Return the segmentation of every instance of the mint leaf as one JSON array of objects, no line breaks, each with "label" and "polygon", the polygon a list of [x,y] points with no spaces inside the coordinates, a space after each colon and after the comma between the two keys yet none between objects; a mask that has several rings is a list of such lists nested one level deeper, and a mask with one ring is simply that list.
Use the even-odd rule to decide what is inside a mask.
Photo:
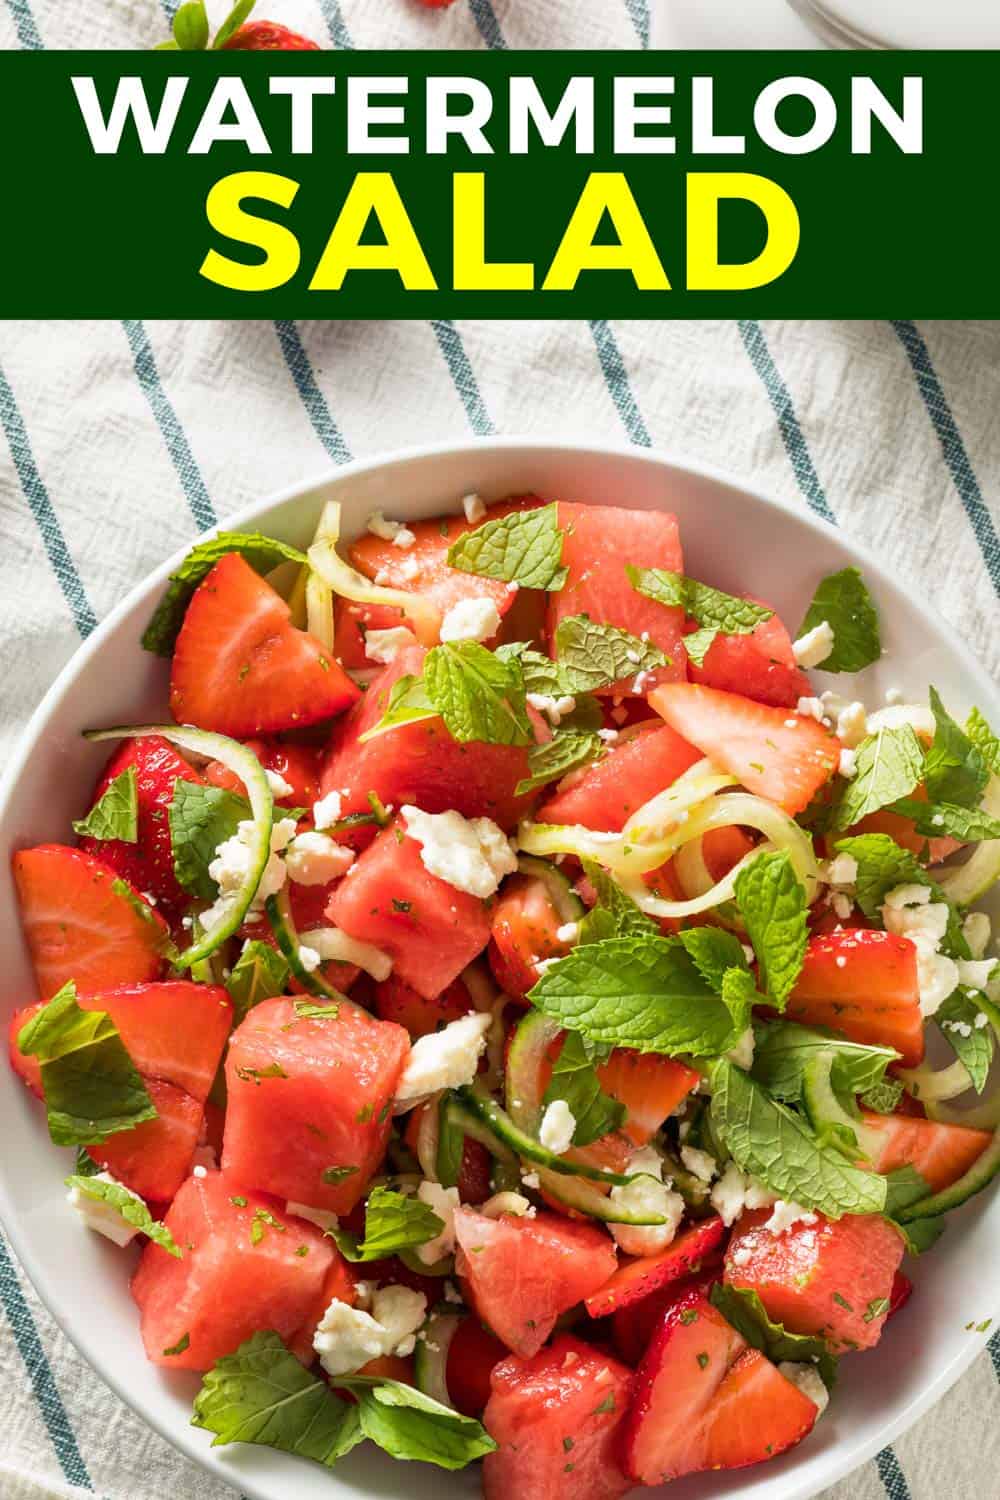
[{"label": "mint leaf", "polygon": [[758,961],[762,988],[778,1009],[783,1008],[801,971],[808,937],[806,893],[787,852],[765,852],[758,855],[736,876],[735,897]]},{"label": "mint leaf", "polygon": [[928,802],[913,798],[904,798],[892,805],[892,811],[912,820],[918,833],[928,838],[950,836],[966,843],[1000,838],[1000,821],[978,808],[943,802]]},{"label": "mint leaf", "polygon": [[924,776],[924,755],[914,730],[908,724],[895,728],[882,728],[862,741],[856,752],[854,779],[844,782],[841,797],[833,812],[831,823],[833,830],[842,830],[852,826],[869,814],[892,804],[909,795]]},{"label": "mint leaf", "polygon": [[452,737],[463,743],[472,741],[512,745],[534,745],[534,735],[526,713],[523,674],[517,660],[504,661],[474,641],[444,643],[432,649],[425,658],[423,682],[428,701],[441,718]]},{"label": "mint leaf", "polygon": [[110,1136],[157,1117],[157,1111],[108,1013],[82,1009],[77,1002],[75,984],[70,980],[21,1030],[17,1039],[21,1054],[38,1058],[51,1138],[56,1145],[71,1146],[101,1144]]},{"label": "mint leaf", "polygon": [[680,941],[656,937],[625,937],[580,944],[541,977],[528,996],[534,1007],[594,1043],[667,1054],[719,1055],[735,1045],[747,1024],[735,1025],[729,1007],[707,987]]},{"label": "mint leaf", "polygon": [[881,642],[877,610],[858,569],[849,567],[828,576],[820,583],[798,632],[797,639],[826,620],[834,632],[834,644],[831,654],[819,665],[823,672],[858,672],[881,657]]},{"label": "mint leaf", "polygon": [[375,726],[359,738],[361,743],[401,725],[439,716],[436,709],[431,704],[422,678],[406,673],[395,681],[391,689],[384,714]]},{"label": "mint leaf", "polygon": [[533,746],[528,752],[529,776],[519,781],[515,788],[515,796],[521,796],[562,777],[571,771],[602,757],[605,752],[603,743],[596,732],[585,730],[559,729],[547,743]]},{"label": "mint leaf", "polygon": [[597,903],[579,923],[578,945],[589,944],[615,937],[655,937],[659,935],[659,928],[652,918],[648,917],[605,869],[592,860],[583,859],[583,870],[597,897]]},{"label": "mint leaf", "polygon": [[244,943],[242,951],[226,982],[226,987],[232,1001],[234,1010],[234,1024],[239,1024],[254,1006],[267,999],[284,994],[290,975],[289,965],[281,953],[263,941],[249,940]]},{"label": "mint leaf", "polygon": [[176,1258],[182,1258],[182,1252],[165,1224],[153,1219],[145,1202],[118,1182],[109,1182],[89,1173],[70,1175],[64,1180],[67,1186],[94,1200],[107,1203],[117,1210],[126,1222],[139,1230],[168,1253]]},{"label": "mint leaf", "polygon": [[551,1081],[543,1097],[543,1103],[547,1105],[557,1100],[565,1100],[576,1121],[572,1142],[576,1146],[586,1146],[619,1127],[625,1116],[625,1106],[603,1092],[595,1069],[578,1034],[569,1032],[553,1065]]},{"label": "mint leaf", "polygon": [[665,605],[681,607],[687,617],[694,619],[701,628],[685,638],[684,642],[688,655],[698,666],[702,665],[708,650],[718,634],[739,635],[752,633],[757,626],[773,617],[773,610],[748,600],[733,596],[681,574],[660,569],[643,569],[627,565],[626,572],[633,587],[640,593]]},{"label": "mint leaf", "polygon": [[887,1173],[885,1179],[887,1187],[885,1210],[886,1215],[893,1218],[903,1210],[929,1196],[931,1192],[930,1184],[913,1165],[908,1163]]},{"label": "mint leaf", "polygon": [[84,819],[74,821],[72,827],[78,835],[103,840],[116,839],[130,844],[138,841],[138,800],[136,771],[134,766],[129,766],[111,781],[97,802],[91,808]]},{"label": "mint leaf", "polygon": [[480,576],[516,583],[523,587],[554,591],[564,587],[568,572],[561,562],[565,533],[558,527],[558,506],[554,503],[532,510],[515,512],[487,521],[476,529],[464,534],[448,549],[447,562],[451,567]]},{"label": "mint leaf", "polygon": [[992,774],[1000,776],[1000,739],[994,733],[978,708],[973,708],[965,724],[965,733],[978,751],[983,762]]},{"label": "mint leaf", "polygon": [[728,968],[722,976],[721,997],[731,1015],[736,1042],[742,1037],[750,1025],[752,1006],[763,998],[757,993],[754,977],[743,962],[745,966]]},{"label": "mint leaf", "polygon": [[84,1147],[78,1146],[76,1150],[75,1175],[82,1176],[95,1176],[103,1169],[95,1162]]},{"label": "mint leaf", "polygon": [[901,884],[934,884],[911,850],[902,849],[888,834],[870,833],[838,840],[834,847],[836,853],[848,855],[856,861],[858,868],[855,886],[857,904],[869,919],[880,919],[887,893]]},{"label": "mint leaf", "polygon": [[983,1013],[982,1006],[959,988],[943,1002],[934,1015],[934,1019],[949,1045],[968,1070],[975,1091],[981,1094],[985,1087],[994,1053],[995,1033],[992,1025],[976,1026],[977,1017]]},{"label": "mint leaf", "polygon": [[669,664],[668,659],[657,647],[613,626],[597,624],[586,615],[564,617],[556,630],[556,645],[559,667],[568,692],[593,691],[622,679]]},{"label": "mint leaf", "polygon": [[212,44],[214,50],[221,49],[228,40],[243,23],[254,9],[256,0],[238,0],[220,27]]},{"label": "mint leaf", "polygon": [[679,939],[693,961],[699,973],[713,991],[721,994],[724,977],[729,969],[749,970],[742,943],[734,934],[721,928],[709,927],[687,929],[678,934]]},{"label": "mint leaf", "polygon": [[936,726],[934,739],[926,755],[924,777],[929,802],[951,803],[970,808],[977,807],[989,777],[989,772],[977,747],[945,710],[936,689],[932,686],[928,692]]},{"label": "mint leaf", "polygon": [[886,1078],[860,1095],[860,1102],[863,1107],[876,1113],[889,1115],[894,1113],[905,1091],[900,1080]]},{"label": "mint leaf", "polygon": [[883,1084],[887,1067],[899,1059],[899,1054],[892,1048],[871,1046],[849,1041],[831,1031],[783,1021],[757,1026],[755,1053],[752,1074],[755,1080],[776,1098],[788,1103],[800,1101],[806,1068],[821,1054],[833,1054],[831,1083],[838,1094],[863,1094]]},{"label": "mint leaf", "polygon": [[178,778],[174,784],[174,793],[168,812],[175,875],[182,887],[201,900],[214,902],[219,889],[208,873],[208,867],[215,858],[218,846],[237,832],[239,824],[252,816],[249,804],[244,798],[226,789]]},{"label": "mint leaf", "polygon": [[209,38],[209,23],[205,8],[204,0],[189,0],[178,8],[174,18],[172,34],[179,50],[206,50]]},{"label": "mint leaf", "polygon": [[738,1166],[783,1198],[838,1219],[845,1214],[881,1213],[886,1202],[886,1179],[851,1165],[837,1149],[822,1149],[802,1117],[771,1097],[752,1077],[721,1057],[710,1066],[712,1124]]},{"label": "mint leaf", "polygon": [[285,561],[306,562],[305,554],[287,544],[256,533],[237,533],[224,531],[199,542],[170,577],[166,592],[143,635],[141,643],[144,649],[158,655],[169,656],[172,652],[188,605],[197,587],[223,556],[236,551],[257,573],[266,574]]},{"label": "mint leaf", "polygon": [[495,1450],[497,1445],[475,1418],[464,1416],[408,1385],[393,1380],[354,1376],[342,1378],[340,1384],[357,1396],[362,1434],[396,1459],[425,1461],[448,1470],[457,1470]]},{"label": "mint leaf", "polygon": [[568,678],[558,663],[547,656],[531,648],[526,642],[505,643],[497,647],[494,654],[506,663],[515,660],[520,664],[526,692],[556,697],[572,695],[574,691]]},{"label": "mint leaf", "polygon": [[442,1220],[422,1201],[382,1187],[375,1187],[369,1196],[366,1207],[365,1234],[363,1241],[347,1231],[331,1231],[343,1255],[353,1262],[377,1260],[396,1254],[403,1249],[423,1244],[436,1238],[445,1229]]},{"label": "mint leaf", "polygon": [[192,1425],[215,1433],[213,1446],[241,1442],[268,1446],[330,1466],[362,1439],[357,1411],[335,1395],[325,1381],[313,1375],[290,1353],[277,1333],[266,1331],[256,1333],[233,1354],[222,1358],[204,1375],[201,1388],[195,1398]]},{"label": "mint leaf", "polygon": [[774,1364],[785,1361],[814,1364],[828,1389],[832,1389],[836,1381],[838,1362],[822,1338],[788,1332],[783,1325],[772,1321],[756,1291],[719,1282],[711,1288],[710,1300],[730,1325],[740,1333],[751,1347],[760,1351]]}]

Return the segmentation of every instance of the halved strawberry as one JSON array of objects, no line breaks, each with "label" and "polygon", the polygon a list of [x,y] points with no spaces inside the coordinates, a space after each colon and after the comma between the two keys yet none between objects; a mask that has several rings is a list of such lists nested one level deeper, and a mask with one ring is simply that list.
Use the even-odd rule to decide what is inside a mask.
[{"label": "halved strawberry", "polygon": [[500,987],[513,998],[522,1000],[539,979],[538,962],[568,954],[572,943],[557,936],[564,922],[555,907],[548,887],[542,879],[527,874],[516,874],[505,881],[494,906],[488,956],[491,969]]},{"label": "halved strawberry", "polygon": [[[258,759],[265,770],[277,773],[292,790],[274,798],[277,807],[304,807],[310,809],[320,795],[319,784],[322,750],[316,746],[296,744],[271,738],[253,738],[245,741],[246,746]],[[245,796],[246,790],[242,780],[234,772],[220,762],[214,761],[207,763],[203,777],[212,784]]]},{"label": "halved strawberry", "polygon": [[897,1270],[890,1294],[890,1305],[887,1316],[887,1320],[895,1315],[909,1300],[913,1291],[913,1284],[909,1277],[901,1270]]},{"label": "halved strawberry", "polygon": [[[794,708],[800,697],[809,695],[812,689],[808,678],[795,661],[791,636],[776,613],[747,635],[718,635],[710,646],[700,667],[689,659],[688,680],[718,689],[738,693],[764,704]],[[748,595],[744,595],[754,603],[764,603]]]},{"label": "halved strawberry", "polygon": [[635,1146],[646,1145],[699,1080],[699,1074],[678,1061],[658,1054],[644,1054],[624,1049],[617,1049],[596,1070],[602,1090],[626,1106],[626,1114],[621,1129]]},{"label": "halved strawberry", "polygon": [[291,30],[282,24],[262,20],[246,23],[239,27],[222,45],[223,50],[284,51],[320,50],[317,43]]},{"label": "halved strawberry", "polygon": [[446,1365],[446,1382],[448,1393],[455,1408],[464,1415],[480,1418],[491,1396],[491,1376],[494,1369],[501,1361],[509,1357],[509,1350],[472,1315],[468,1315],[459,1325],[449,1346]]},{"label": "halved strawberry", "polygon": [[163,948],[169,937],[166,923],[115,870],[84,851],[54,843],[16,852],[13,859],[13,871],[20,903],[23,928],[42,997],[48,999],[69,980],[74,980],[80,993],[153,979],[161,972]]},{"label": "halved strawberry", "polygon": [[590,1317],[599,1318],[641,1302],[670,1283],[697,1272],[704,1258],[719,1246],[726,1233],[721,1218],[714,1216],[693,1225],[678,1236],[668,1248],[656,1255],[622,1261],[607,1283],[584,1301]]},{"label": "halved strawberry", "polygon": [[711,1268],[665,1284],[642,1300],[621,1308],[611,1315],[612,1336],[615,1349],[625,1362],[635,1368],[640,1364],[653,1338],[657,1333],[665,1316],[672,1308],[681,1303],[687,1306],[693,1297],[708,1298],[713,1285],[722,1278],[722,1265],[715,1255],[710,1253]]},{"label": "halved strawberry", "polygon": [[902,1066],[915,1067],[924,1055],[924,1029],[920,1003],[916,948],[909,939],[879,930],[851,929],[812,937],[808,942],[801,972],[785,1008],[786,1018],[808,1025],[829,1027],[862,1044],[888,1046],[900,1051]]},{"label": "halved strawberry", "polygon": [[144,1081],[158,1117],[111,1136],[103,1144],[87,1147],[88,1155],[104,1170],[145,1199],[166,1202],[172,1199],[188,1175],[203,1122],[202,1105],[185,1091],[161,1080],[146,1077]]},{"label": "halved strawberry", "polygon": [[637,1373],[634,1398],[624,1429],[626,1471],[637,1481],[650,1486],[707,1469],[744,1467],[777,1455],[807,1436],[817,1417],[819,1409],[756,1350],[752,1350],[706,1298],[697,1292],[675,1304],[664,1318]]},{"label": "halved strawberry", "polygon": [[880,1138],[880,1148],[872,1160],[875,1171],[886,1173],[905,1165],[912,1165],[925,1178],[932,1192],[941,1191],[962,1177],[992,1141],[992,1133],[965,1126],[934,1122],[928,1119],[904,1114],[883,1115],[862,1110],[865,1127]]},{"label": "halved strawberry", "polygon": [[401,979],[392,974],[387,980],[375,984],[373,1001],[375,1012],[381,1019],[395,1022],[407,1028],[413,1040],[439,1030],[448,1023],[468,1014],[473,1007],[466,987],[461,979],[454,980],[440,995],[430,999],[426,998]]},{"label": "halved strawberry", "polygon": [[240,738],[291,729],[328,719],[357,701],[361,692],[316,639],[291,625],[289,605],[237,554],[229,553],[219,561],[193,594],[176,644],[171,675],[171,709],[177,721]]},{"label": "halved strawberry", "polygon": [[169,920],[174,921],[188,908],[191,899],[178,882],[175,875],[168,816],[177,779],[200,783],[206,779],[159,736],[126,740],[112,754],[95,788],[92,804],[97,802],[114,779],[132,767],[136,776],[138,811],[137,839],[135,843],[82,836],[79,847],[102,860],[144,895],[152,896]]},{"label": "halved strawberry", "polygon": [[534,495],[511,498],[490,507],[485,517],[473,525],[463,517],[450,516],[406,523],[416,540],[404,549],[391,541],[367,533],[350,545],[349,559],[361,573],[390,587],[423,594],[430,599],[443,616],[455,604],[472,597],[491,599],[502,617],[511,607],[518,592],[502,581],[483,577],[450,567],[447,561],[448,550],[459,537],[493,519],[515,511],[533,509],[544,503]]},{"label": "halved strawberry", "polygon": [[700,753],[658,718],[650,718],[623,730],[604,758],[565,777],[535,816],[542,823],[577,824],[599,831],[621,831],[630,817],[646,802],[670,785],[701,757]]},{"label": "halved strawberry", "polygon": [[652,691],[648,701],[676,731],[720,767],[734,775],[747,790],[767,798],[794,816],[803,810],[836,769],[841,751],[840,741],[813,718],[761,704],[740,695],[694,684],[671,682]]}]

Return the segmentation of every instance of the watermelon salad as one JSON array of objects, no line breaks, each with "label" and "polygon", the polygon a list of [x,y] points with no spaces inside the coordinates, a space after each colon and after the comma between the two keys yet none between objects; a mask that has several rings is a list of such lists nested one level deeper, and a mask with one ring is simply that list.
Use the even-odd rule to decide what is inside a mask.
[{"label": "watermelon salad", "polygon": [[949,1216],[997,1173],[1000,1104],[987,1086],[1000,1023],[1000,986],[989,918],[976,905],[1000,874],[1000,742],[976,708],[959,723],[932,685],[921,702],[866,697],[864,671],[882,655],[877,604],[854,567],[823,578],[794,638],[768,602],[685,574],[682,532],[674,515],[518,495],[490,505],[469,494],[458,513],[403,524],[378,512],[346,547],[337,503],[326,504],[308,552],[259,534],[222,532],[200,542],[173,575],[142,642],[170,663],[169,709],[158,723],[87,729],[109,757],[65,842],[18,849],[12,861],[36,992],[16,997],[9,1057],[67,1160],[66,1234],[97,1232],[126,1260],[145,1356],[166,1371],[190,1372],[194,1423],[219,1443],[267,1444],[329,1467],[361,1441],[450,1470],[480,1462],[486,1497],[605,1500],[687,1474],[772,1461],[809,1434],[830,1400],[841,1360],[878,1344]]}]

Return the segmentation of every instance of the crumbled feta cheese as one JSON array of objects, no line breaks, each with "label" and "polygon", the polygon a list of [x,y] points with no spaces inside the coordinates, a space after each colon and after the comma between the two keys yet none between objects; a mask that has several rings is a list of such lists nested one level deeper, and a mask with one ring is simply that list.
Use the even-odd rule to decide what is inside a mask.
[{"label": "crumbled feta cheese", "polygon": [[427,1204],[442,1221],[444,1227],[437,1237],[416,1247],[417,1256],[425,1265],[432,1265],[455,1250],[454,1215],[460,1203],[458,1187],[444,1187],[438,1183],[424,1180],[417,1189],[417,1198]]},{"label": "crumbled feta cheese", "polygon": [[833,629],[828,622],[824,620],[793,643],[793,653],[798,666],[806,668],[817,667],[832,654],[835,641]]},{"label": "crumbled feta cheese", "polygon": [[308,973],[314,972],[319,966],[321,962],[321,956],[317,950],[305,944],[300,944],[298,950],[298,958],[303,969]]},{"label": "crumbled feta cheese", "polygon": [[734,1162],[730,1162],[722,1176],[713,1186],[710,1196],[710,1201],[727,1227],[731,1226],[744,1210],[768,1206],[776,1202],[776,1196],[761,1184],[745,1176]]},{"label": "crumbled feta cheese", "polygon": [[977,1030],[985,1029],[990,1024],[989,1018],[984,1012],[978,1012],[974,1019],[974,1025]]},{"label": "crumbled feta cheese", "polygon": [[539,977],[543,976],[560,961],[559,956],[555,956],[545,959],[535,959],[533,963],[536,973]]},{"label": "crumbled feta cheese", "polygon": [[486,515],[486,504],[478,494],[473,492],[464,496],[462,500],[463,510],[467,521],[472,525],[478,524]]},{"label": "crumbled feta cheese", "polygon": [[[249,873],[251,861],[250,843],[255,826],[251,819],[239,823],[236,833],[219,845],[208,868],[209,877],[220,887],[217,901],[202,915],[201,921],[206,931],[210,931],[227,919],[240,889],[245,883]],[[297,822],[289,817],[275,820],[271,832],[270,855],[251,905],[251,911],[260,912],[269,896],[281,890],[286,880],[286,867],[282,855],[295,834]]]},{"label": "crumbled feta cheese", "polygon": [[836,721],[836,732],[843,745],[849,750],[855,750],[868,733],[866,709],[861,702],[853,701],[838,710]]},{"label": "crumbled feta cheese", "polygon": [[196,1178],[203,1179],[208,1176],[208,1171],[206,1167],[200,1164],[194,1164],[192,1167],[192,1175]]},{"label": "crumbled feta cheese", "polygon": [[485,597],[473,597],[460,601],[451,607],[444,616],[440,629],[441,642],[469,641],[482,642],[494,636],[500,628],[500,615],[492,599]]},{"label": "crumbled feta cheese", "polygon": [[[910,907],[917,907],[927,905],[931,902],[932,892],[928,886],[920,884],[905,884],[894,888],[886,894],[884,905],[893,910],[900,910]],[[947,920],[947,908],[945,908],[945,927]]]},{"label": "crumbled feta cheese", "polygon": [[853,750],[845,748],[840,751],[838,763],[838,774],[845,779],[852,779],[856,773],[856,756]]},{"label": "crumbled feta cheese", "polygon": [[827,877],[830,883],[837,886],[853,886],[857,880],[858,872],[858,864],[855,858],[847,854],[838,854],[829,864],[827,868]]},{"label": "crumbled feta cheese", "polygon": [[884,698],[887,705],[894,706],[902,704],[904,700],[904,695],[901,690],[894,688],[890,688],[884,693]]},{"label": "crumbled feta cheese", "polygon": [[958,959],[957,966],[960,983],[975,990],[985,990],[997,961],[993,959],[969,960]]},{"label": "crumbled feta cheese", "polygon": [[732,1264],[738,1268],[749,1264],[752,1258],[752,1251],[750,1247],[741,1245],[731,1252],[729,1259]]},{"label": "crumbled feta cheese", "polygon": [[455,1089],[472,1082],[478,1067],[478,1063],[486,1044],[486,1034],[492,1022],[491,1014],[474,1012],[447,1025],[443,1030],[420,1037],[413,1045],[395,1093],[396,1112],[403,1112],[428,1095],[444,1089]]},{"label": "crumbled feta cheese", "polygon": [[609,744],[615,742],[619,736],[619,731],[605,728],[601,728],[597,732],[600,739],[604,742]]},{"label": "crumbled feta cheese", "polygon": [[777,1367],[779,1372],[818,1408],[818,1417],[822,1415],[829,1403],[829,1393],[825,1384],[815,1367],[811,1364],[799,1362],[781,1361]]},{"label": "crumbled feta cheese", "polygon": [[773,1235],[778,1236],[788,1230],[793,1224],[800,1222],[810,1225],[817,1221],[817,1215],[794,1201],[787,1201],[779,1198],[775,1203],[773,1210],[764,1227]]},{"label": "crumbled feta cheese", "polygon": [[401,525],[392,538],[392,544],[402,549],[407,549],[413,546],[416,540],[414,532],[405,526]]},{"label": "crumbled feta cheese", "polygon": [[680,1149],[680,1155],[682,1163],[691,1174],[706,1184],[711,1182],[718,1172],[718,1164],[714,1157],[702,1150],[684,1144]]},{"label": "crumbled feta cheese", "polygon": [[494,1195],[481,1205],[478,1211],[488,1218],[498,1218],[505,1213],[521,1217],[529,1217],[534,1215],[535,1211],[529,1200],[519,1193],[512,1191],[504,1191]]},{"label": "crumbled feta cheese", "polygon": [[564,695],[557,697],[545,694],[530,692],[526,694],[526,702],[538,712],[546,716],[553,728],[558,727],[563,717],[573,712],[576,707],[576,699],[570,695]]},{"label": "crumbled feta cheese", "polygon": [[575,921],[571,921],[560,926],[556,932],[556,937],[559,942],[568,944],[576,942],[579,935],[579,924]]},{"label": "crumbled feta cheese", "polygon": [[313,819],[316,830],[321,831],[326,830],[339,820],[341,816],[342,798],[338,791],[333,790],[313,804]]},{"label": "crumbled feta cheese", "polygon": [[271,769],[265,769],[265,775],[268,785],[273,797],[278,798],[286,798],[292,796],[294,789],[281,774]]},{"label": "crumbled feta cheese", "polygon": [[635,694],[640,695],[644,694],[648,684],[655,680],[655,672],[646,670],[639,672],[636,676],[632,685],[632,690]]},{"label": "crumbled feta cheese", "polygon": [[467,819],[455,810],[433,815],[408,804],[401,808],[408,834],[421,844],[421,858],[426,870],[460,890],[484,900],[495,893],[503,877],[517,869],[517,860],[509,840],[495,823],[486,818]]},{"label": "crumbled feta cheese", "polygon": [[309,886],[327,884],[342,875],[353,861],[354,855],[352,849],[337,843],[324,832],[306,831],[296,836],[286,853],[285,864],[288,876],[294,883]]},{"label": "crumbled feta cheese", "polygon": [[288,1201],[285,1206],[288,1214],[304,1219],[314,1224],[322,1230],[336,1229],[340,1223],[336,1214],[295,1201]]},{"label": "crumbled feta cheese", "polygon": [[798,700],[796,707],[796,712],[803,717],[811,717],[822,723],[826,722],[824,706],[820,698],[816,697],[803,697]]},{"label": "crumbled feta cheese", "polygon": [[850,897],[842,892],[834,892],[831,898],[831,904],[835,914],[840,921],[845,921],[850,917],[853,910],[853,903]]},{"label": "crumbled feta cheese", "polygon": [[367,528],[368,532],[382,540],[393,542],[400,532],[406,529],[404,523],[386,518],[381,510],[376,510],[368,517]]},{"label": "crumbled feta cheese", "polygon": [[376,1289],[372,1301],[372,1315],[383,1330],[384,1342],[384,1353],[406,1356],[413,1352],[415,1345],[415,1334],[425,1320],[428,1300],[424,1294],[402,1285],[390,1285]]},{"label": "crumbled feta cheese", "polygon": [[915,884],[898,886],[887,893],[881,912],[886,930],[911,939],[917,951],[917,968],[921,1011],[924,1016],[932,1016],[960,982],[958,966],[954,960],[938,952],[948,924],[949,908],[945,902],[932,902],[930,888]]},{"label": "crumbled feta cheese", "polygon": [[389,664],[394,660],[400,651],[416,643],[416,638],[410,630],[402,625],[384,629],[370,629],[365,634],[365,654],[368,659],[380,664]]},{"label": "crumbled feta cheese", "polygon": [[958,1020],[944,1022],[942,1029],[953,1032],[964,1038],[969,1038],[972,1034],[972,1026],[968,1023]]},{"label": "crumbled feta cheese", "polygon": [[[74,1186],[67,1195],[67,1202],[76,1210],[85,1226],[99,1233],[121,1247],[128,1245],[141,1231],[128,1222],[114,1205],[107,1201],[92,1198]],[[94,1180],[124,1186],[110,1173],[103,1171],[94,1175]],[[141,1205],[145,1201],[129,1189],[124,1190]]]},{"label": "crumbled feta cheese", "polygon": [[559,1099],[549,1104],[544,1112],[539,1131],[539,1140],[542,1146],[556,1155],[561,1155],[570,1149],[577,1122],[565,1100]]},{"label": "crumbled feta cheese", "polygon": [[530,1190],[538,1191],[540,1188],[540,1179],[537,1171],[532,1171],[526,1173],[522,1172],[521,1179],[522,1185]]},{"label": "crumbled feta cheese", "polygon": [[752,1067],[754,1059],[755,1041],[753,1028],[751,1025],[742,1035],[736,1045],[725,1054],[726,1058],[736,1066],[746,1071]]},{"label": "crumbled feta cheese", "polygon": [[644,1226],[619,1223],[609,1225],[615,1241],[626,1254],[642,1256],[658,1253],[672,1243],[685,1210],[684,1200],[672,1188],[671,1183],[662,1181],[663,1163],[658,1151],[651,1147],[645,1147],[630,1160],[628,1169],[634,1180],[627,1184],[613,1186],[609,1200],[624,1211],[640,1216],[661,1217],[666,1222]]},{"label": "crumbled feta cheese", "polygon": [[962,927],[963,936],[968,944],[973,959],[983,959],[991,936],[991,924],[989,916],[982,912],[971,912],[965,917]]},{"label": "crumbled feta cheese", "polygon": [[370,1361],[385,1354],[386,1330],[370,1313],[335,1299],[330,1302],[314,1334],[313,1347],[325,1371],[333,1377],[355,1372]]}]

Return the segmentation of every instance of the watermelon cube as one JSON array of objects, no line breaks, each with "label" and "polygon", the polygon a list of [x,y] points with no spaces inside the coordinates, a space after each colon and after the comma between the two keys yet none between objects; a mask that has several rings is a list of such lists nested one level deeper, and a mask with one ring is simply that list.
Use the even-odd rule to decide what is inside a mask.
[{"label": "watermelon cube", "polygon": [[222,1167],[230,1179],[243,1185],[338,1214],[348,1213],[364,1194],[370,1178],[382,1160],[389,1134],[392,1097],[411,1045],[403,1027],[375,1019],[350,1001],[341,1000],[335,1016],[299,1017],[294,1000],[280,996],[257,1005],[232,1035],[226,1063],[228,1105],[225,1121]]},{"label": "watermelon cube", "polygon": [[555,1213],[539,1212],[533,1217],[504,1214],[495,1220],[464,1206],[456,1211],[454,1223],[458,1248],[456,1270],[479,1317],[513,1352],[529,1360],[547,1340],[559,1315],[604,1286],[616,1268],[616,1249],[608,1233],[591,1224],[573,1221]]},{"label": "watermelon cube", "polygon": [[[640,638],[644,634],[670,658],[670,665],[656,671],[655,683],[686,679],[686,653],[683,646],[683,609],[668,607],[644,596],[633,588],[625,571],[626,565],[683,572],[683,557],[676,516],[663,511],[624,511],[618,507],[559,502],[559,523],[565,532],[562,560],[570,572],[563,590],[549,593],[546,632],[550,654],[554,656],[558,624],[568,616],[586,614],[593,620],[621,628]],[[632,676],[604,691],[626,693],[634,691]]]},{"label": "watermelon cube", "polygon": [[141,1313],[141,1332],[147,1356],[154,1364],[203,1371],[237,1348],[256,1331],[273,1330],[289,1341],[312,1313],[335,1255],[332,1244],[314,1225],[287,1215],[275,1200],[248,1190],[215,1171],[186,1180],[164,1219],[183,1255],[179,1260],[152,1242],[147,1242],[130,1288]]},{"label": "watermelon cube", "polygon": [[[689,659],[688,680],[721,690],[737,693],[767,705],[794,708],[801,697],[810,695],[812,689],[808,678],[795,661],[791,636],[776,613],[747,635],[718,635],[709,648],[700,667]],[[764,602],[744,595],[758,605]]]},{"label": "watermelon cube", "polygon": [[340,883],[328,907],[329,920],[352,937],[373,944],[393,956],[395,975],[429,1000],[441,994],[488,944],[492,920],[488,904],[435,876],[422,864],[421,845],[406,833],[406,824],[399,819],[383,830]]},{"label": "watermelon cube", "polygon": [[371,685],[361,701],[335,725],[322,775],[322,793],[340,792],[342,815],[370,812],[368,793],[375,792],[385,804],[412,803],[431,813],[453,809],[468,817],[487,816],[509,830],[529,806],[529,798],[514,796],[517,783],[529,774],[526,748],[478,742],[461,743],[452,738],[440,719],[434,718],[400,726],[363,744],[359,738],[382,719],[394,683],[405,675],[420,676],[426,651],[418,644],[401,651]]},{"label": "watermelon cube", "polygon": [[585,1500],[616,1500],[632,1487],[620,1464],[621,1425],[629,1405],[633,1373],[613,1357],[569,1335],[564,1335],[529,1359],[509,1357],[494,1367],[491,1379],[492,1392],[484,1414],[484,1425],[499,1447],[484,1460],[483,1479],[485,1500],[562,1500],[573,1495]]},{"label": "watermelon cube", "polygon": [[541,807],[536,816],[541,823],[576,824],[598,831],[621,831],[629,819],[644,803],[669,786],[685,771],[702,758],[702,754],[666,724],[655,718],[631,726],[620,734],[604,758],[564,778],[553,796]]},{"label": "watermelon cube", "polygon": [[870,1348],[878,1342],[888,1312],[894,1279],[905,1249],[900,1233],[881,1217],[847,1215],[836,1222],[818,1214],[814,1223],[797,1222],[778,1235],[765,1228],[770,1208],[744,1214],[735,1227],[727,1251],[724,1279],[732,1285],[757,1291],[772,1321],[783,1323],[788,1331],[822,1337],[836,1350]]}]

